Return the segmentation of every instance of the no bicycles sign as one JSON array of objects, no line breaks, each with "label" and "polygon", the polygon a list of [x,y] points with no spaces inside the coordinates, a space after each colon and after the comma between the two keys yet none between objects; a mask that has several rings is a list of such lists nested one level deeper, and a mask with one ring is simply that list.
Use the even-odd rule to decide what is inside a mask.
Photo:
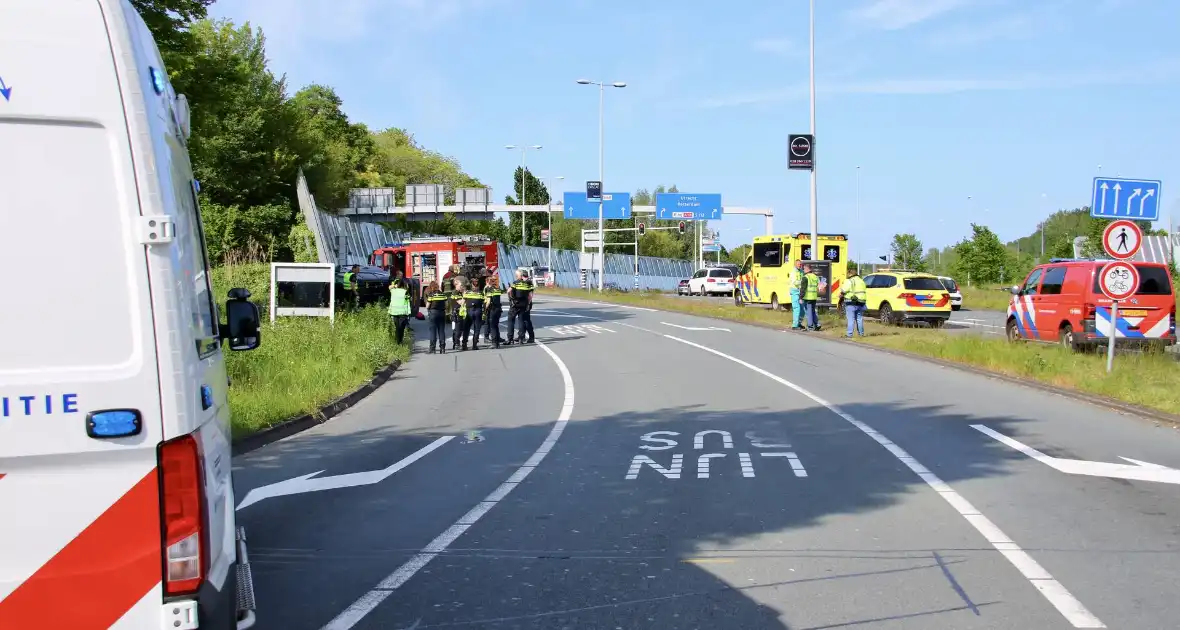
[{"label": "no bicycles sign", "polygon": [[1140,281],[1138,270],[1131,264],[1123,261],[1117,261],[1108,264],[1100,270],[1099,284],[1102,291],[1110,300],[1119,301],[1124,300],[1134,295],[1138,288]]}]

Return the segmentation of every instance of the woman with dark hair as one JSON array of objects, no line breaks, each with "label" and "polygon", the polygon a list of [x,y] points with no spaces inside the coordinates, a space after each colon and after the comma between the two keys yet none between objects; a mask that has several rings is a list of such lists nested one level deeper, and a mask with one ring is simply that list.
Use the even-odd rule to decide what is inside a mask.
[{"label": "woman with dark hair", "polygon": [[425,299],[427,306],[427,314],[429,334],[429,353],[435,353],[445,353],[445,326],[450,294],[441,290],[437,281],[432,281],[427,288]]}]

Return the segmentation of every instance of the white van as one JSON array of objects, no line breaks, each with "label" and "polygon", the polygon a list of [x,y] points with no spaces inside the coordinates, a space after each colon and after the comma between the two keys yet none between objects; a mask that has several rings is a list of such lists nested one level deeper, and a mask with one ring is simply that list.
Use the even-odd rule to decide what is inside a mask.
[{"label": "white van", "polygon": [[236,524],[226,374],[221,346],[247,351],[259,346],[259,312],[246,291],[235,288],[225,306],[229,324],[221,324],[211,287],[193,177],[187,151],[188,113],[185,98],[174,95],[149,29],[126,0],[0,0],[0,6],[0,242],[0,578],[0,628],[115,628],[128,630],[246,628],[254,623],[252,588],[243,532]]}]

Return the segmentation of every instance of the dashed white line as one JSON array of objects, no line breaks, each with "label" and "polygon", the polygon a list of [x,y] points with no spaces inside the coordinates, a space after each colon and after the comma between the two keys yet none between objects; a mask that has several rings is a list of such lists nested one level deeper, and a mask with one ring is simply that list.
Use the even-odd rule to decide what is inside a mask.
[{"label": "dashed white line", "polygon": [[382,602],[440,554],[522,482],[540,463],[555,445],[565,429],[574,408],[575,392],[572,377],[567,367],[557,354],[540,341],[536,344],[550,356],[560,370],[564,385],[564,401],[558,418],[546,439],[527,461],[505,482],[408,561],[384,579],[375,587],[356,601],[325,626],[322,630],[348,630],[356,625]]},{"label": "dashed white line", "polygon": [[[1020,572],[1075,628],[1104,628],[1107,627],[1048,572],[1006,535],[989,519],[937,476],[893,442],[870,426],[858,420],[835,405],[803,388],[757,366],[709,347],[670,335],[662,334],[667,338],[705,351],[750,369],[795,391],[828,409],[854,426],[885,448],[930,486]],[[742,463],[744,473],[748,459],[747,454]]]}]

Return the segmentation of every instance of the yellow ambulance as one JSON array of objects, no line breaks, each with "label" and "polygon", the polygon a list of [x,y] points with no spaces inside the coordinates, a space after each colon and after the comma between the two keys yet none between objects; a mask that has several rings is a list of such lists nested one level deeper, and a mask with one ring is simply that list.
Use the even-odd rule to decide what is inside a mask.
[{"label": "yellow ambulance", "polygon": [[[777,311],[781,304],[790,302],[789,277],[796,261],[802,260],[805,264],[811,260],[811,240],[810,233],[758,236],[753,239],[752,248],[739,272],[734,302],[738,304],[767,304]],[[839,298],[839,289],[847,278],[848,244],[847,236],[842,234],[818,234],[817,241],[820,251],[815,272],[819,277],[819,306],[835,306]]]}]

